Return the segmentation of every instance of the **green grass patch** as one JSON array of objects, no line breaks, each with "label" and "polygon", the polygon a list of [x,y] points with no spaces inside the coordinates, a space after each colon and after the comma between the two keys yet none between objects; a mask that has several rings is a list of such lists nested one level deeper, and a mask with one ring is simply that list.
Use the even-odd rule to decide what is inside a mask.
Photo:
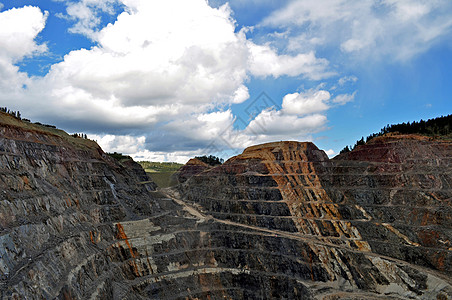
[{"label": "green grass patch", "polygon": [[146,172],[152,173],[169,172],[174,172],[178,170],[179,168],[183,166],[183,164],[181,164],[173,162],[159,162],[139,161],[141,162],[137,162],[144,168]]},{"label": "green grass patch", "polygon": [[183,164],[172,162],[157,162],[141,161],[137,163],[139,163],[143,168],[149,177],[156,183],[159,188],[164,188],[176,185],[178,183],[173,180],[172,175],[181,168]]},{"label": "green grass patch", "polygon": [[163,188],[164,188],[176,185],[177,183],[176,181],[172,180],[172,175],[177,171],[166,171],[164,172],[147,172],[147,175],[156,183],[158,187]]}]

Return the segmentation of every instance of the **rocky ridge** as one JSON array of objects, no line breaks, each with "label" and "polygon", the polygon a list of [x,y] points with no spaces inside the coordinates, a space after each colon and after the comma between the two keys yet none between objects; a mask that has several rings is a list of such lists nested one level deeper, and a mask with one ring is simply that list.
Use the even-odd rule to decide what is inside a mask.
[{"label": "rocky ridge", "polygon": [[63,132],[24,123],[1,113],[0,120],[0,289],[2,299],[225,299],[373,299],[447,299],[452,297],[451,268],[451,176],[452,143],[415,137],[382,137],[347,154],[331,160],[311,143],[285,142],[265,144],[248,148],[241,154],[214,168],[193,160],[178,172],[181,183],[175,188],[157,191],[142,169],[132,161],[117,161],[109,157],[92,141],[73,138]]}]

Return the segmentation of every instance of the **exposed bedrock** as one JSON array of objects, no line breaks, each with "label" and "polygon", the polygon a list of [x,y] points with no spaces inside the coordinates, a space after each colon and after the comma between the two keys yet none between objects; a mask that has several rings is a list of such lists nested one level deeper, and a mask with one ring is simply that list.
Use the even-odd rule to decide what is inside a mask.
[{"label": "exposed bedrock", "polygon": [[[285,142],[264,144],[246,149],[244,153],[227,161],[224,165],[202,172],[188,180],[180,189],[185,199],[197,207],[205,214],[215,218],[273,231],[280,238],[286,237],[283,233],[307,243],[300,251],[309,255],[298,255],[300,275],[304,273],[301,267],[317,261],[324,280],[314,278],[315,282],[329,283],[333,294],[352,290],[369,292],[375,296],[382,295],[398,297],[450,297],[450,279],[452,272],[451,230],[452,218],[451,200],[452,196],[452,146],[450,142],[434,141],[419,136],[396,136],[378,138],[350,153],[331,160],[311,143]],[[431,282],[442,281],[439,285]]]},{"label": "exposed bedrock", "polygon": [[3,299],[313,299],[450,299],[452,295],[451,280],[451,143],[415,137],[387,137],[378,139],[350,153],[331,160],[311,143],[283,142],[260,145],[246,149],[244,153],[215,168],[192,161],[178,172],[182,183],[176,188],[157,191],[142,169],[132,161],[117,161],[106,155],[94,142],[71,137],[64,133],[12,122],[0,122],[0,290]]},{"label": "exposed bedrock", "polygon": [[114,267],[106,254],[105,247],[116,237],[112,223],[126,219],[139,219],[157,213],[159,209],[149,195],[155,188],[139,165],[131,161],[120,163],[104,154],[98,145],[92,141],[71,137],[62,132],[52,133],[45,129],[29,128],[0,123],[0,288],[3,298],[24,298],[35,299],[72,296],[83,300],[97,289],[102,292],[102,287],[106,280],[114,274]]}]

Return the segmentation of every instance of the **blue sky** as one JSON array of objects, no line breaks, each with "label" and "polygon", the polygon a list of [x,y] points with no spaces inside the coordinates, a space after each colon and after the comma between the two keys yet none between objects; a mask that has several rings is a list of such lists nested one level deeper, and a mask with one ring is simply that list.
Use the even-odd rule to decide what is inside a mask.
[{"label": "blue sky", "polygon": [[247,0],[170,0],[160,1],[138,0],[82,0],[0,1],[0,106],[6,106],[35,121],[53,124],[69,132],[85,132],[106,150],[127,153],[139,160],[172,161],[184,162],[194,155],[214,154],[227,158],[254,144],[278,140],[312,141],[332,156],[361,137],[377,131],[387,124],[431,118],[452,113],[452,1],[388,0],[363,1],[351,0]]}]

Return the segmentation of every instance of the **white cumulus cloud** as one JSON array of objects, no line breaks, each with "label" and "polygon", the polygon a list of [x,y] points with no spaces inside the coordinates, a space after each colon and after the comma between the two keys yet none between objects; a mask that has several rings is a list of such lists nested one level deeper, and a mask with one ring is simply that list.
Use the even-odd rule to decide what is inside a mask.
[{"label": "white cumulus cloud", "polygon": [[[326,123],[326,116],[317,113],[326,110],[318,99],[312,104],[299,94],[297,99],[286,100],[285,109],[278,111],[263,110],[246,129],[234,129],[235,116],[229,106],[245,102],[250,96],[247,83],[252,76],[261,78],[288,76],[319,80],[333,75],[327,60],[317,57],[313,51],[293,55],[281,52],[267,44],[259,45],[246,37],[246,30],[237,30],[231,9],[227,4],[216,8],[209,6],[206,0],[176,0],[158,1],[136,0],[83,0],[78,2],[66,1],[67,11],[63,17],[75,21],[72,32],[86,35],[97,43],[92,48],[72,51],[64,56],[64,60],[53,65],[44,77],[30,77],[25,73],[21,73],[15,64],[25,57],[46,51],[45,44],[36,44],[36,37],[45,25],[47,14],[34,6],[0,12],[0,85],[10,89],[0,95],[2,103],[21,111],[34,120],[55,124],[68,130],[90,132],[106,150],[159,158],[164,153],[178,153],[184,157],[208,146],[212,139],[220,137],[224,143],[238,148],[273,137],[279,133],[285,136],[308,136],[310,130],[318,131]],[[118,4],[124,8],[115,21],[100,29],[100,13],[113,13]],[[273,130],[254,134],[262,122],[270,124]],[[295,126],[296,130],[286,131],[289,126]],[[304,116],[300,116],[302,109],[308,109]]]},{"label": "white cumulus cloud", "polygon": [[325,152],[328,156],[330,158],[334,157],[337,153],[332,149],[328,149],[330,150],[324,150]]},{"label": "white cumulus cloud", "polygon": [[22,93],[23,87],[30,81],[27,75],[19,71],[19,68],[14,64],[24,58],[44,53],[47,49],[47,45],[36,43],[35,38],[44,28],[48,13],[42,12],[39,8],[31,6],[26,6],[22,8],[15,8],[0,12],[0,91],[1,89],[0,100],[4,97],[5,103],[7,100],[15,102],[14,95]]},{"label": "white cumulus cloud", "polygon": [[267,45],[257,45],[250,42],[249,45],[251,56],[249,69],[253,75],[262,77],[271,76],[276,78],[284,75],[291,76],[295,76],[302,75],[310,79],[317,80],[329,77],[335,74],[335,73],[328,70],[328,61],[325,59],[320,59],[315,56],[314,52],[296,54],[296,56],[282,55],[277,54],[276,50]]},{"label": "white cumulus cloud", "polygon": [[320,112],[324,111],[329,109],[327,102],[331,97],[330,92],[323,90],[311,90],[304,93],[295,93],[286,95],[283,99],[282,107],[285,113],[290,114],[303,115]]},{"label": "white cumulus cloud", "polygon": [[39,8],[31,6],[26,6],[22,8],[14,8],[0,13],[0,57],[7,60],[15,62],[27,56],[44,52],[48,49],[45,44],[38,45],[34,40],[36,37],[44,28],[48,13],[42,13]]},{"label": "white cumulus cloud", "polygon": [[106,13],[112,15],[115,13],[115,5],[119,5],[119,0],[82,0],[77,2],[62,0],[52,0],[54,1],[67,2],[66,14],[57,13],[57,16],[74,22],[75,24],[69,28],[69,32],[74,33],[82,34],[93,40],[97,40],[97,35],[99,30],[99,26],[101,22],[101,14]]},{"label": "white cumulus cloud", "polygon": [[269,107],[261,111],[249,124],[246,129],[239,133],[244,135],[239,139],[247,139],[255,143],[274,141],[275,139],[284,140],[313,140],[312,134],[326,130],[328,121],[326,113],[332,108],[339,105],[344,105],[354,99],[355,93],[351,94],[339,94],[333,97],[330,92],[321,88],[325,85],[321,84],[316,88],[294,93],[288,94],[283,97],[282,107],[279,109],[275,107]]},{"label": "white cumulus cloud", "polygon": [[332,100],[334,104],[335,103],[341,105],[345,105],[345,104],[354,100],[356,94],[356,90],[354,93],[350,94],[342,94],[338,95]]},{"label": "white cumulus cloud", "polygon": [[326,115],[316,114],[301,117],[294,115],[290,115],[286,114],[282,111],[278,111],[273,109],[268,109],[261,112],[247,127],[245,132],[251,135],[257,135],[272,136],[272,138],[279,137],[284,137],[284,139],[291,139],[289,138],[285,138],[291,136],[297,139],[306,135],[323,130],[327,120]]},{"label": "white cumulus cloud", "polygon": [[[309,0],[295,0],[274,12],[263,21],[261,25],[290,28],[293,33],[290,45],[292,49],[306,48],[306,44],[311,42],[311,46],[314,50],[319,44],[336,46],[345,53],[362,55],[366,59],[371,58],[388,57],[394,60],[407,60],[414,56],[427,50],[441,37],[450,35],[452,28],[452,3],[447,0],[424,1],[420,0],[374,0],[370,1],[350,0],[327,0],[323,1]],[[309,31],[302,29],[309,28]]]},{"label": "white cumulus cloud", "polygon": [[110,152],[127,153],[136,153],[143,150],[146,139],[145,136],[134,137],[127,135],[102,135],[104,136],[96,135],[89,135],[88,137],[96,141],[102,147],[104,151]]}]

